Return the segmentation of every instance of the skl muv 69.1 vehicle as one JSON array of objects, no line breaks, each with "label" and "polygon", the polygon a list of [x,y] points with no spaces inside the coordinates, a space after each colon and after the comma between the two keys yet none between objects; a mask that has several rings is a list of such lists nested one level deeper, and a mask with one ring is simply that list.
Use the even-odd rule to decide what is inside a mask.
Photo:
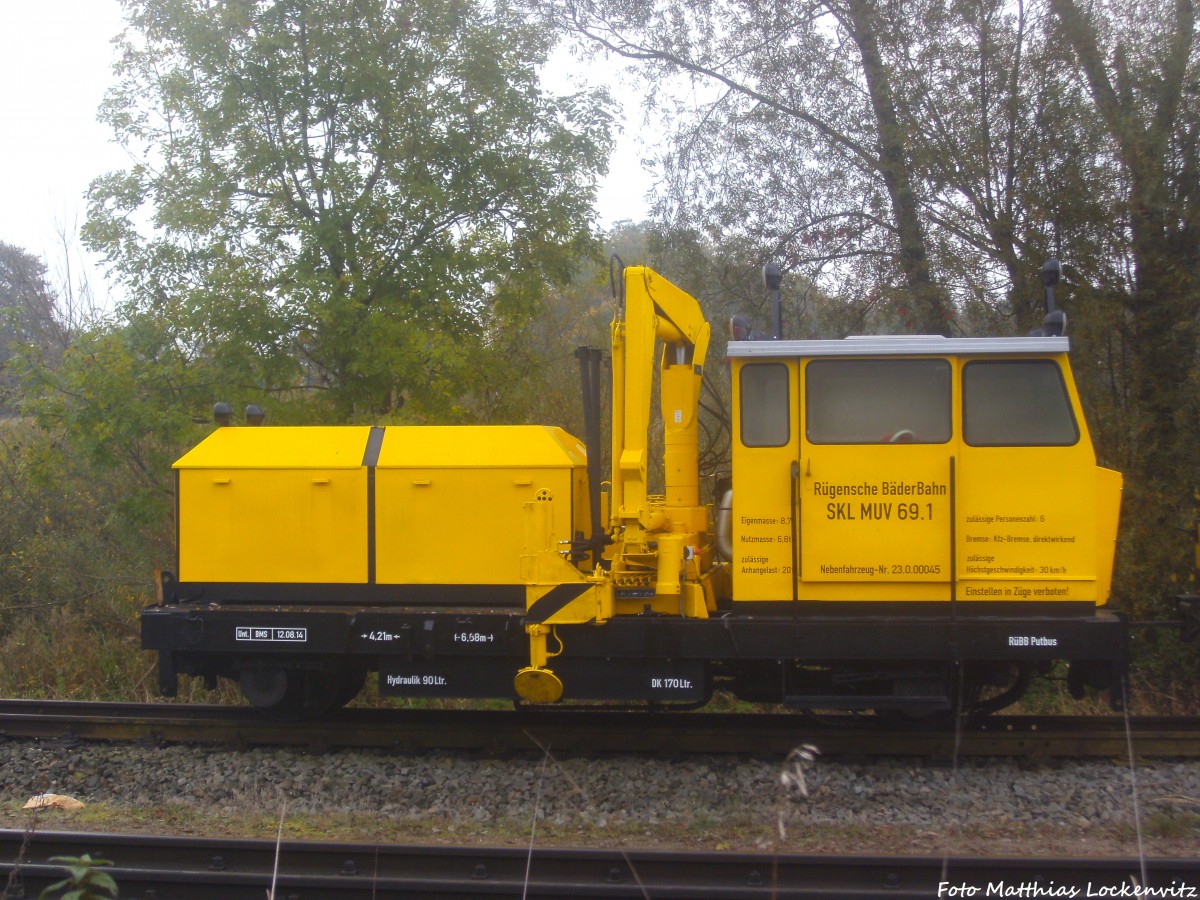
[{"label": "skl muv 69.1 vehicle", "polygon": [[[221,427],[177,462],[178,556],[175,573],[160,576],[161,600],[142,612],[143,646],[158,653],[161,690],[174,695],[179,674],[237,679],[250,703],[281,713],[317,715],[352,698],[373,671],[385,696],[510,699],[537,704],[599,700],[698,706],[720,687],[746,699],[821,709],[883,710],[921,716],[948,710],[990,712],[1020,698],[1031,676],[1065,660],[1073,692],[1118,685],[1126,666],[1127,626],[1108,610],[1122,477],[1097,464],[1061,335],[1004,338],[856,337],[839,340],[733,340],[727,345],[732,381],[732,470],[704,503],[698,469],[698,407],[711,330],[696,300],[646,267],[623,269],[612,329],[611,473],[600,473],[600,352],[582,351],[588,445],[554,426]],[[652,460],[648,438],[656,373],[664,450]],[[650,471],[660,466],[663,494],[650,494]]]}]

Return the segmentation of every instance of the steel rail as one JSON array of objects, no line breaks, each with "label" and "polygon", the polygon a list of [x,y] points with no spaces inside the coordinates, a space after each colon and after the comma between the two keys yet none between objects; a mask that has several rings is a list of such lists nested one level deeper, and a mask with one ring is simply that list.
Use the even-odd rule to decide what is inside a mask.
[{"label": "steel rail", "polygon": [[[779,756],[801,743],[815,743],[825,756],[844,755],[951,757],[957,740],[952,732],[889,727],[870,717],[834,716],[819,718],[799,714],[614,712],[610,710],[473,710],[345,709],[319,722],[274,722],[249,707],[160,704],[123,704],[3,699],[0,703],[0,735],[16,738],[78,738],[90,740],[175,742],[243,746],[376,747],[402,751],[449,750],[492,753],[533,752],[546,746],[561,752],[630,752],[672,755],[703,753]],[[1025,717],[995,716],[964,729],[957,739],[959,757],[1127,757],[1126,721],[1120,716]],[[1200,719],[1188,717],[1132,717],[1128,723],[1135,755],[1141,758],[1200,758]]]},{"label": "steel rail", "polygon": [[50,858],[89,856],[112,861],[104,870],[117,881],[123,897],[262,898],[273,882],[279,898],[354,897],[380,898],[517,897],[789,898],[1031,896],[1146,896],[1127,892],[1132,884],[1161,891],[1150,896],[1192,897],[1200,887],[1200,859],[1094,859],[838,856],[727,852],[678,852],[595,849],[537,849],[371,845],[286,841],[281,842],[81,833],[0,831],[0,878],[11,879],[27,897],[65,876],[64,867]]}]

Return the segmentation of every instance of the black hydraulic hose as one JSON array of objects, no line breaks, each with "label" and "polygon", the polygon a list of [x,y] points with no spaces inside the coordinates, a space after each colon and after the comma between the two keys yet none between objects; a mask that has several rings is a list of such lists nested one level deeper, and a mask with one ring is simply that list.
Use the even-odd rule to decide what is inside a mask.
[{"label": "black hydraulic hose", "polygon": [[580,347],[575,351],[580,367],[587,463],[591,534],[585,542],[586,550],[591,553],[593,566],[600,563],[602,549],[609,541],[603,531],[600,507],[601,481],[600,465],[601,459],[601,431],[600,427],[601,387],[600,371],[602,352],[596,348]]},{"label": "black hydraulic hose", "polygon": [[625,289],[623,275],[625,265],[620,257],[615,253],[610,256],[609,266],[610,290],[617,306],[617,318],[620,322],[624,317],[624,311]]}]

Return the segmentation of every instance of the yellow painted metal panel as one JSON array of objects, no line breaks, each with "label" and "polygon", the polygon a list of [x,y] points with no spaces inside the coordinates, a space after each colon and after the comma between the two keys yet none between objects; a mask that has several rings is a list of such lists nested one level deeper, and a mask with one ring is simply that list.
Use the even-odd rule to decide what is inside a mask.
[{"label": "yellow painted metal panel", "polygon": [[379,469],[421,467],[432,468],[487,467],[568,467],[586,464],[586,451],[581,442],[562,429],[550,426],[388,426],[378,461]]},{"label": "yellow painted metal panel", "polygon": [[[800,531],[803,544],[801,575],[803,582],[852,582],[871,585],[892,582],[931,582],[945,584],[950,580],[951,521],[950,460],[952,449],[942,444],[883,444],[805,446],[801,470]],[[939,598],[948,600],[948,593],[943,589]]]},{"label": "yellow painted metal panel", "polygon": [[1123,477],[1120,472],[1097,466],[1097,504],[1096,527],[1098,569],[1096,590],[1097,604],[1105,605],[1110,597],[1118,534],[1120,507],[1123,485]]},{"label": "yellow painted metal panel", "polygon": [[[958,598],[965,601],[1039,602],[1084,600],[1104,603],[1112,560],[1097,545],[1100,471],[1083,420],[1082,410],[1064,353],[1046,358],[1056,365],[1079,431],[1078,440],[1061,446],[972,446],[963,441],[959,452],[958,531]],[[966,368],[973,360],[965,358],[960,364]],[[1017,404],[1030,398],[1014,398]]]},{"label": "yellow painted metal panel", "polygon": [[[733,549],[732,570],[733,596],[740,601],[790,600],[792,596],[793,564],[791,490],[793,464],[798,457],[796,430],[797,388],[797,370],[795,360],[788,362],[789,438],[782,446],[748,447],[736,438],[743,432],[735,426],[732,454],[734,476],[732,522]],[[736,388],[733,393],[734,422],[740,422],[743,414],[741,393]],[[740,385],[741,361],[735,361],[733,385]]]},{"label": "yellow painted metal panel", "polygon": [[367,486],[365,469],[321,468],[236,469],[237,460],[221,468],[187,468],[179,473],[179,510],[180,580],[188,581],[363,584],[367,579]]},{"label": "yellow painted metal panel", "polygon": [[1090,446],[1081,443],[1073,447],[963,447],[959,472],[959,599],[968,601],[1096,600],[1098,561],[1096,542],[1096,468]]},{"label": "yellow painted metal panel", "polygon": [[560,428],[543,426],[392,426],[385,433],[376,473],[376,580],[382,584],[522,584],[521,557],[526,551],[526,504],[545,504],[551,542],[570,541],[575,530],[586,530],[586,504],[578,504],[580,479],[586,481],[586,451],[578,440]]},{"label": "yellow painted metal panel", "polygon": [[364,452],[370,431],[370,426],[323,426],[301,427],[272,426],[268,427],[220,427],[175,463],[175,469],[221,468],[226,469],[357,468],[362,465]]},{"label": "yellow painted metal panel", "polygon": [[518,467],[475,467],[465,468],[442,467],[380,468],[376,475],[376,579],[380,584],[522,584],[521,557],[526,551],[526,504],[537,504],[546,511],[550,543],[557,544],[573,537],[573,470],[568,468]]}]

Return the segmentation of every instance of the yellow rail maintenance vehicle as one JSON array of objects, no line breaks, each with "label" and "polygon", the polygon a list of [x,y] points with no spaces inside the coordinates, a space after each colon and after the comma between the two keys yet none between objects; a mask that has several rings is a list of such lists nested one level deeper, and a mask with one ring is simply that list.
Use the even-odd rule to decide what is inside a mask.
[{"label": "yellow rail maintenance vehicle", "polygon": [[[1072,693],[1120,686],[1125,674],[1129,630],[1123,617],[1108,609],[1121,489],[1121,475],[1097,465],[1071,373],[1059,313],[1047,317],[1049,335],[1011,338],[855,337],[838,340],[733,340],[727,345],[732,377],[732,470],[708,505],[700,497],[698,411],[710,329],[695,299],[646,267],[623,268],[612,329],[611,473],[600,473],[600,351],[579,351],[585,398],[585,442],[551,426],[220,428],[177,462],[178,574],[160,574],[160,600],[142,613],[143,646],[158,653],[161,690],[173,696],[180,675],[237,678],[249,702],[275,713],[313,716],[349,701],[374,671],[384,696],[505,699],[536,704],[599,700],[696,707],[721,688],[743,698],[817,709],[872,710],[922,716],[954,711],[985,713],[1019,700],[1032,676],[1065,661]],[[663,452],[651,460],[652,399],[657,372]],[[653,467],[660,467],[663,494],[649,492]]]}]

